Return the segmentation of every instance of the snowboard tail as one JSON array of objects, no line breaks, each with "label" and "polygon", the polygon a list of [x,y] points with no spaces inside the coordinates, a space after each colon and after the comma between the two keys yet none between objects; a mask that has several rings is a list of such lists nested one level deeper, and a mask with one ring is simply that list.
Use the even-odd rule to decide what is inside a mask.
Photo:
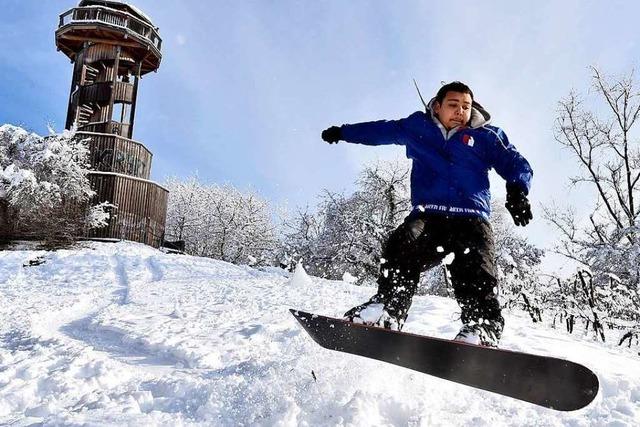
[{"label": "snowboard tail", "polygon": [[589,404],[597,395],[599,384],[597,376],[589,369],[579,364],[561,359],[469,344],[357,324],[343,320],[295,310],[289,310],[314,340],[324,348],[366,357],[400,366],[461,384],[496,393],[560,411],[570,411],[579,409]]}]

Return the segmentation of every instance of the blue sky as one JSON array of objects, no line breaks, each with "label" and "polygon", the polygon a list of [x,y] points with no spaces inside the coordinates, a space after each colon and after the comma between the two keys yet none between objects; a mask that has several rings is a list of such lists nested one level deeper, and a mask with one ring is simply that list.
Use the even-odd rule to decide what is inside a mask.
[{"label": "blue sky", "polygon": [[[185,176],[197,171],[202,180],[253,188],[272,201],[292,205],[312,204],[322,189],[349,191],[364,161],[401,158],[404,150],[398,147],[329,146],[320,140],[320,132],[329,125],[406,116],[421,107],[411,79],[417,79],[426,98],[434,94],[442,81],[460,80],[470,84],[477,98],[493,115],[493,123],[503,127],[516,147],[528,158],[536,171],[531,195],[537,220],[521,232],[539,245],[548,246],[556,235],[541,218],[539,204],[549,204],[552,200],[584,202],[588,191],[567,191],[568,177],[576,171],[569,153],[560,149],[551,132],[557,101],[572,88],[587,91],[589,83],[588,65],[597,65],[610,74],[629,72],[640,56],[636,22],[640,9],[634,2],[554,1],[520,2],[340,1],[179,1],[140,0],[133,2],[153,19],[163,39],[163,60],[158,73],[146,76],[141,82],[134,137],[154,152],[152,177],[161,183],[167,175]],[[54,35],[60,13],[77,4],[73,1],[3,0],[4,12],[0,18],[0,122],[19,124],[43,134],[49,121],[60,130],[64,125],[72,67],[66,57],[55,50]],[[494,196],[504,196],[504,184],[498,179],[492,179]]]}]

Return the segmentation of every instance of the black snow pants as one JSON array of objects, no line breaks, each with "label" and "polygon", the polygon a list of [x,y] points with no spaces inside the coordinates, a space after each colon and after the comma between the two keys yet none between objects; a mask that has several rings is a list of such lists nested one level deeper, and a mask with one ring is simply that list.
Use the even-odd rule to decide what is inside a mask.
[{"label": "black snow pants", "polygon": [[387,311],[397,319],[401,326],[405,321],[422,272],[441,263],[445,257],[453,253],[453,259],[448,266],[456,299],[461,308],[461,319],[463,324],[477,322],[490,324],[499,339],[504,323],[497,297],[497,287],[493,230],[489,222],[482,217],[449,216],[413,211],[398,228],[391,233],[384,247],[376,297],[384,301]]}]

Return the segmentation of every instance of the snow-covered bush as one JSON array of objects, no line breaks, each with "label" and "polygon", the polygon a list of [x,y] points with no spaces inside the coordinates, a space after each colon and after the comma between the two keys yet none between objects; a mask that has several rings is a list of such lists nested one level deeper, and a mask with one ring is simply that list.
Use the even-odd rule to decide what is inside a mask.
[{"label": "snow-covered bush", "polygon": [[547,288],[540,286],[539,267],[545,252],[531,244],[528,240],[517,233],[511,217],[504,206],[504,200],[494,199],[492,203],[492,214],[490,220],[494,232],[496,253],[496,262],[499,286],[499,292],[502,302],[509,307],[518,306],[528,313],[534,322],[542,321],[542,314]]},{"label": "snow-covered bush", "polygon": [[195,176],[185,180],[169,178],[164,185],[169,191],[166,228],[165,234],[167,240],[179,240],[185,242],[185,251],[190,254],[218,259],[234,263],[261,265],[271,263],[276,249],[278,245],[270,207],[266,201],[253,192],[242,192],[229,185],[204,185]]},{"label": "snow-covered bush", "polygon": [[0,125],[0,205],[0,222],[0,229],[9,236],[20,236],[29,235],[47,238],[72,238],[82,233],[86,227],[90,228],[105,225],[104,206],[90,208],[87,203],[93,194],[87,176],[89,168],[89,152],[86,142],[75,138],[74,132],[68,131],[43,137],[12,125]]},{"label": "snow-covered bush", "polygon": [[285,221],[285,243],[283,251],[289,259],[285,262],[291,266],[302,260],[309,273],[321,277],[340,280],[346,272],[357,278],[357,283],[373,282],[378,275],[379,261],[383,245],[390,231],[397,227],[411,208],[409,193],[409,165],[405,162],[380,162],[365,167],[356,183],[356,191],[351,195],[327,192],[322,195],[320,203],[316,212],[299,211],[295,217]]}]

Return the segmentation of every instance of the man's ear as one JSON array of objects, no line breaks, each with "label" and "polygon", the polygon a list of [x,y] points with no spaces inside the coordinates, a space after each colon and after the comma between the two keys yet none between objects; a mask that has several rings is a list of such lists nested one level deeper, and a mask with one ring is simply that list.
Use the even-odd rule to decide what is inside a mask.
[{"label": "man's ear", "polygon": [[433,105],[434,107],[434,111],[433,109],[434,115],[436,115],[437,116],[440,110],[441,106],[439,102],[437,101],[435,101]]}]

